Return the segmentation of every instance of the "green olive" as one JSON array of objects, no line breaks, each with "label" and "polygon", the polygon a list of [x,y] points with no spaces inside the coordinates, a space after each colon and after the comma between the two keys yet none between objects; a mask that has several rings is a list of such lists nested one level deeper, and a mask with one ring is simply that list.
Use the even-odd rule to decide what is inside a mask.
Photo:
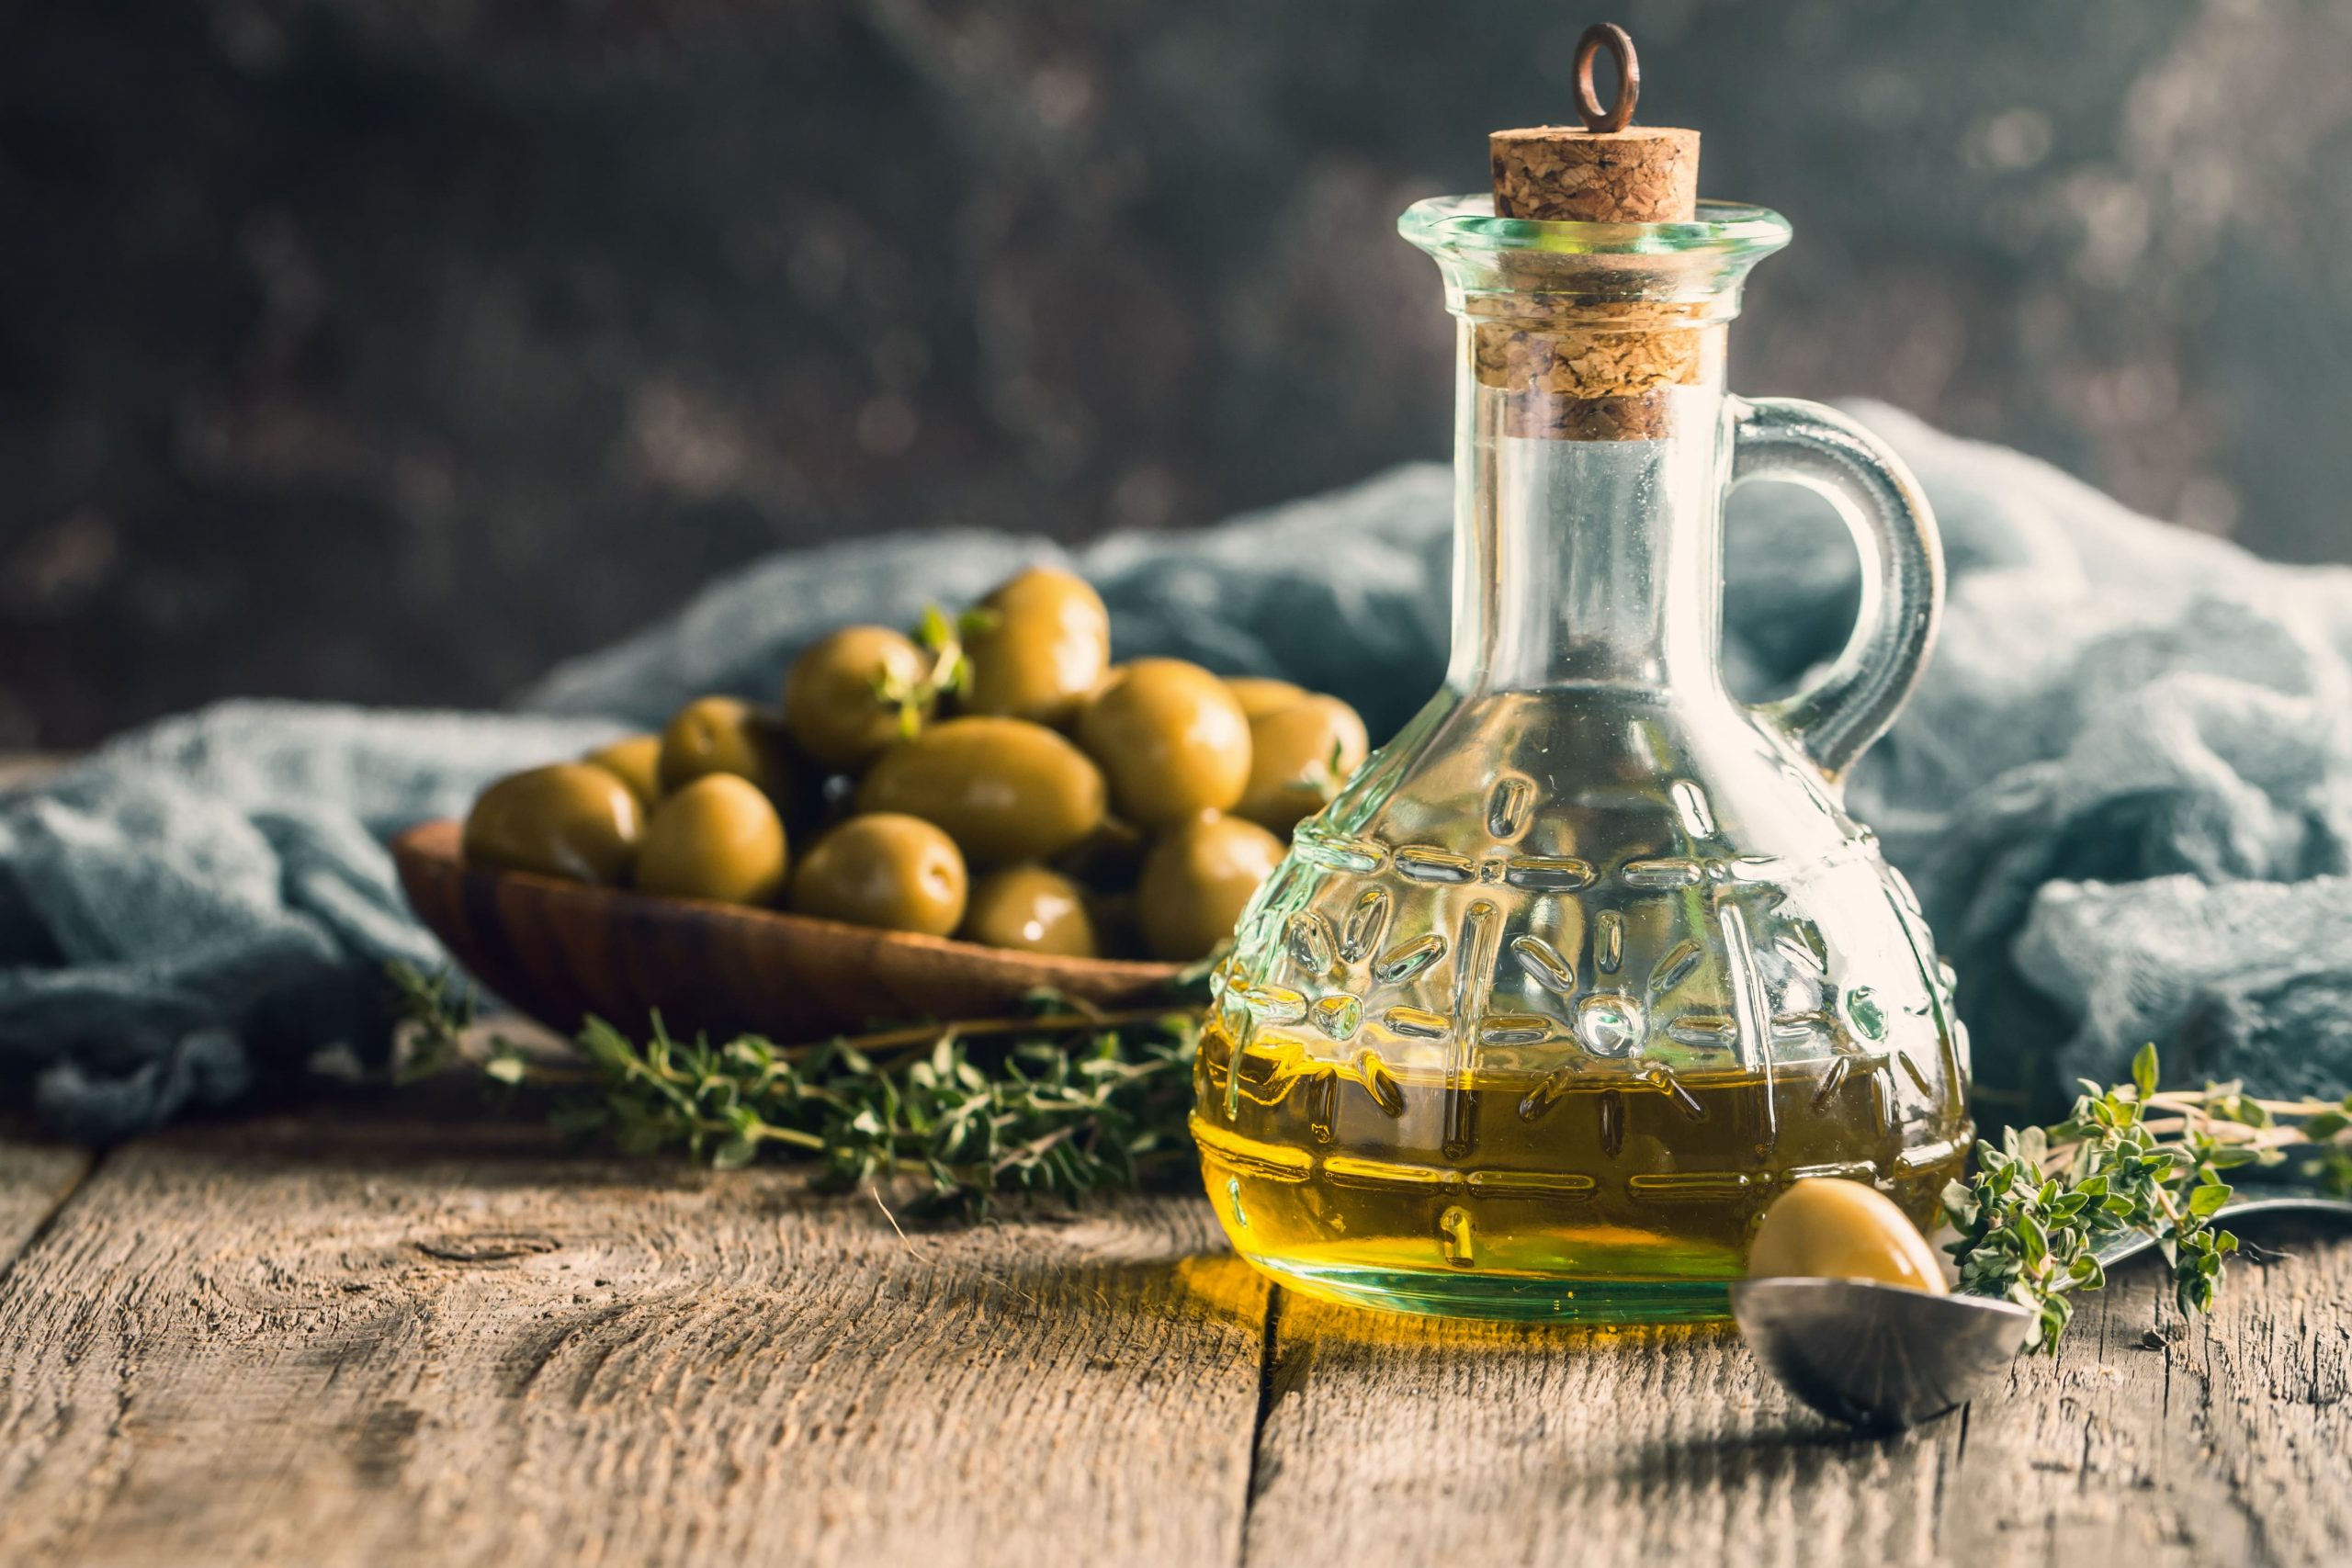
[{"label": "green olive", "polygon": [[785,732],[778,717],[738,698],[714,695],[699,698],[680,710],[663,733],[659,773],[663,791],[674,791],[695,779],[718,773],[744,777],[779,803],[789,798],[791,777]]},{"label": "green olive", "polygon": [[1934,1251],[1917,1227],[1893,1201],[1863,1182],[1830,1178],[1809,1178],[1794,1182],[1769,1205],[1750,1243],[1747,1271],[1750,1278],[1788,1277],[1865,1280],[1940,1295],[1948,1287]]},{"label": "green olive", "polygon": [[963,710],[972,714],[1012,716],[1057,726],[1069,724],[1108,665],[1110,637],[1108,614],[1092,586],[1071,573],[1050,568],[1032,568],[991,592],[978,605],[984,624],[964,638],[971,665],[971,682],[962,700]]},{"label": "green olive", "polygon": [[1084,840],[1103,819],[1105,786],[1101,773],[1074,745],[1052,729],[1021,719],[969,716],[936,724],[914,739],[896,744],[876,759],[858,788],[857,804],[860,812],[899,812],[921,818],[945,829],[974,866],[987,868],[1049,857]]},{"label": "green olive", "polygon": [[771,799],[749,780],[728,773],[712,773],[693,781],[663,799],[648,823],[637,862],[634,886],[645,892],[748,905],[771,904],[784,886],[787,859],[786,832]]},{"label": "green olive", "polygon": [[925,674],[928,661],[911,639],[889,627],[856,625],[833,632],[806,649],[789,668],[784,690],[784,720],[794,740],[813,759],[834,769],[854,771],[901,737],[901,703],[891,693],[911,694]]},{"label": "green olive", "polygon": [[1253,720],[1262,716],[1296,704],[1310,695],[1306,689],[1291,682],[1263,677],[1227,677],[1224,683],[1243,710],[1245,716]]},{"label": "green olive", "polygon": [[1250,724],[1223,682],[1194,664],[1170,659],[1139,660],[1116,671],[1080,714],[1077,732],[1080,743],[1108,776],[1114,802],[1122,816],[1146,829],[1171,828],[1205,810],[1226,811],[1240,799],[1250,774]]},{"label": "green olive", "polygon": [[662,792],[659,769],[662,737],[649,733],[629,736],[587,754],[582,761],[613,773],[630,788],[641,805],[650,809],[660,798]]},{"label": "green olive", "polygon": [[1203,957],[1232,935],[1249,900],[1283,855],[1283,844],[1264,829],[1239,818],[1208,812],[1161,836],[1147,857],[1137,890],[1137,917],[1145,941],[1153,956],[1168,962],[1188,962]]},{"label": "green olive", "polygon": [[582,762],[566,762],[533,769],[497,780],[482,792],[466,819],[462,836],[464,858],[475,864],[605,885],[625,881],[643,832],[643,811],[635,794],[611,772]]},{"label": "green olive", "polygon": [[966,940],[995,947],[1066,956],[1096,957],[1100,947],[1081,887],[1068,878],[1038,866],[1014,866],[988,874],[973,885],[959,935]]},{"label": "green olive", "polygon": [[884,812],[853,818],[826,833],[805,856],[792,885],[791,908],[798,913],[857,924],[935,936],[952,933],[965,914],[967,890],[967,866],[954,841],[935,825],[909,815]]},{"label": "green olive", "polygon": [[1235,812],[1279,834],[1286,834],[1304,818],[1322,808],[1363,761],[1368,748],[1364,723],[1351,705],[1332,696],[1310,695],[1296,703],[1251,718],[1251,774]]}]

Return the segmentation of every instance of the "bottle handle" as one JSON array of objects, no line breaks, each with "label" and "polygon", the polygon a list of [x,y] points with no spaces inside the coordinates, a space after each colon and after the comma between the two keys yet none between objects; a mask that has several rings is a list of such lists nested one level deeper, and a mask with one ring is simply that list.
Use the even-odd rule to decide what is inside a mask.
[{"label": "bottle handle", "polygon": [[1827,671],[1809,687],[1755,710],[1776,722],[1835,784],[1891,724],[1917,684],[1943,610],[1944,571],[1939,532],[1928,501],[1903,461],[1862,426],[1827,407],[1799,399],[1727,399],[1732,445],[1731,485],[1766,479],[1801,484],[1829,500],[1848,526],[1863,562],[1858,622],[1842,652]]}]

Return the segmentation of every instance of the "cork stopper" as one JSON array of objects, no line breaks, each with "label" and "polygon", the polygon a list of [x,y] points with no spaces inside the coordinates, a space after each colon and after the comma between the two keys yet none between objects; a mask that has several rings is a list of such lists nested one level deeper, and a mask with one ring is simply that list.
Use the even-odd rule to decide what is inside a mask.
[{"label": "cork stopper", "polygon": [[[1589,28],[1578,42],[1574,72],[1582,127],[1539,127],[1495,131],[1489,138],[1494,208],[1497,216],[1546,221],[1645,223],[1695,220],[1700,138],[1696,130],[1630,124],[1641,85],[1637,55],[1624,28],[1605,23]],[[1479,381],[1512,394],[1506,426],[1511,434],[1566,440],[1641,440],[1668,434],[1671,411],[1668,389],[1698,381],[1705,372],[1703,347],[1690,331],[1644,332],[1639,327],[1657,312],[1633,306],[1594,308],[1588,321],[1543,325],[1481,323],[1476,335]],[[1604,110],[1592,80],[1593,64],[1603,48],[1614,56],[1621,84],[1616,102]]]},{"label": "cork stopper", "polygon": [[[1583,127],[1547,126],[1496,131],[1490,135],[1490,156],[1496,216],[1549,221],[1652,223],[1694,220],[1701,137],[1693,130],[1631,125],[1640,89],[1639,60],[1629,35],[1615,24],[1600,23],[1589,28],[1579,40],[1575,61],[1576,89]],[[1602,108],[1591,74],[1597,56],[1605,47],[1619,67],[1620,89],[1614,105]]]},{"label": "cork stopper", "polygon": [[1489,140],[1496,216],[1551,221],[1645,223],[1690,220],[1695,217],[1699,133],[1680,128],[1633,127],[1607,132],[1550,126],[1495,131]]}]

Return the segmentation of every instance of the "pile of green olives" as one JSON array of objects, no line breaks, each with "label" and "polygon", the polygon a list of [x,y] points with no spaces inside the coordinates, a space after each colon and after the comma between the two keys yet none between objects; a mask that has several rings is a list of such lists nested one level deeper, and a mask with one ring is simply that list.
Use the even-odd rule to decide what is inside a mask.
[{"label": "pile of green olives", "polygon": [[842,627],[807,648],[790,665],[775,708],[718,694],[690,702],[660,734],[633,735],[584,756],[500,779],[481,794],[465,824],[464,852],[471,863],[676,897],[789,909],[810,916],[1046,954],[1193,961],[1223,942],[1298,822],[1325,805],[1367,754],[1365,726],[1347,703],[1277,680],[1219,677],[1190,662],[1160,657],[1112,664],[1109,615],[1091,585],[1068,572],[1041,566],[1013,576],[953,625],[937,616],[920,637],[873,625]]}]

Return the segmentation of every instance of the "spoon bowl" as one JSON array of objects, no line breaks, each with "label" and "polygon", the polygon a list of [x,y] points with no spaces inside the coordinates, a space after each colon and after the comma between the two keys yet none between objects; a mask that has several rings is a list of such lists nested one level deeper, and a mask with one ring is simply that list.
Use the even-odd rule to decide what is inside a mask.
[{"label": "spoon bowl", "polygon": [[[2011,1302],[1964,1295],[1939,1295],[1871,1281],[1811,1278],[1764,1278],[1736,1283],[1730,1292],[1733,1315],[1753,1352],[1800,1400],[1831,1419],[1871,1430],[1891,1431],[1932,1419],[1965,1403],[2007,1366],[2027,1342],[2037,1314]],[[2215,1224],[2269,1213],[2297,1213],[2352,1219],[2352,1202],[2307,1190],[2274,1188],[2260,1195],[2228,1203],[2212,1217]],[[2103,1268],[2110,1268],[2156,1246],[2154,1237],[2137,1232],[2109,1242],[2096,1253]]]},{"label": "spoon bowl", "polygon": [[1872,1430],[1894,1430],[1931,1419],[1961,1405],[2015,1359],[2034,1323],[2035,1314],[2011,1302],[1977,1297],[1936,1294],[1872,1281],[1811,1278],[1770,1278],[1739,1282],[1731,1288],[1732,1312],[1743,1335],[1764,1364],[1806,1404],[1835,1420]]}]

